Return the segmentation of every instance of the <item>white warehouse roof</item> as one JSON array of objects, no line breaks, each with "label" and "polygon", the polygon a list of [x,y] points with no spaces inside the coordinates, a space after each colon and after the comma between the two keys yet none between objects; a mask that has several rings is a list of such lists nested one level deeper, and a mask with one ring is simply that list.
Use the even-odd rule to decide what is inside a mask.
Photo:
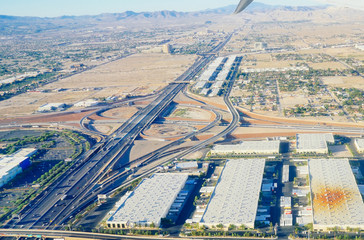
[{"label": "white warehouse roof", "polygon": [[364,204],[348,160],[346,159],[314,159],[309,161],[310,186],[313,200],[313,216],[315,229],[325,229],[337,226],[346,229],[347,227],[356,228],[364,228]]},{"label": "white warehouse roof", "polygon": [[205,212],[200,223],[209,226],[222,224],[227,227],[231,224],[235,224],[237,227],[243,224],[254,229],[254,224],[256,216],[260,191],[265,163],[265,159],[240,159],[236,160],[228,160],[225,165]]},{"label": "white warehouse roof", "polygon": [[149,225],[153,222],[158,227],[162,218],[166,217],[170,208],[178,194],[183,188],[188,178],[188,174],[180,174],[160,173],[158,174],[154,174],[151,178],[143,180],[133,192],[118,209],[114,214],[107,222],[107,224],[120,224],[119,229],[123,223],[126,226],[132,226],[135,224]]},{"label": "white warehouse roof", "polygon": [[236,154],[278,154],[280,149],[280,143],[279,139],[274,141],[244,141],[239,144],[235,145],[215,145],[213,149],[211,150],[211,154]]},{"label": "white warehouse roof", "polygon": [[37,150],[33,148],[25,148],[18,151],[13,154],[1,157],[0,160],[0,187],[1,187],[16,176],[18,173],[22,172],[22,166],[19,166],[37,151]]},{"label": "white warehouse roof", "polygon": [[360,152],[364,152],[364,140],[363,138],[359,139],[357,139],[359,138],[355,139],[355,145],[359,153]]},{"label": "white warehouse roof", "polygon": [[328,149],[327,142],[334,143],[335,141],[332,133],[325,133],[321,134],[297,134],[296,137],[296,148],[298,153],[306,152],[327,153]]}]

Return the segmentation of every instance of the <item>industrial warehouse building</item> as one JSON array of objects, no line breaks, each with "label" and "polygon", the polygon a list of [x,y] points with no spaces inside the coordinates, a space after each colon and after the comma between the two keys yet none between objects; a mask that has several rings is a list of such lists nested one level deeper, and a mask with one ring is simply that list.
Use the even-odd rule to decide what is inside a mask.
[{"label": "industrial warehouse building", "polygon": [[139,225],[143,226],[149,226],[153,223],[157,227],[159,227],[161,222],[161,218],[165,218],[178,195],[185,185],[188,178],[187,174],[158,173],[160,174],[154,174],[150,179],[143,179],[141,183],[137,187],[125,200],[107,222],[108,227],[117,229],[124,228],[128,228]]},{"label": "industrial warehouse building", "polygon": [[211,151],[211,155],[264,155],[279,154],[280,150],[280,141],[244,141],[239,144],[235,145],[215,145]]},{"label": "industrial warehouse building", "polygon": [[328,228],[338,227],[344,229],[348,227],[353,228],[359,228],[364,229],[364,204],[348,160],[346,159],[315,159],[308,161],[311,194],[313,201],[313,220],[314,228],[318,230],[328,230]]},{"label": "industrial warehouse building", "polygon": [[335,143],[334,139],[333,134],[329,133],[325,133],[321,134],[297,134],[296,137],[296,149],[297,153],[310,153],[327,154],[328,152],[328,144],[326,143]]},{"label": "industrial warehouse building", "polygon": [[211,97],[215,97],[221,92],[222,88],[230,73],[235,61],[241,59],[234,55],[233,55],[228,57],[220,57],[215,59],[201,75],[197,80],[196,84],[193,88],[194,90],[199,92],[199,94]]},{"label": "industrial warehouse building", "polygon": [[357,150],[357,151],[361,153],[364,152],[364,140],[363,138],[359,139],[357,138],[354,143]]},{"label": "industrial warehouse building", "polygon": [[30,157],[34,154],[35,154],[37,150],[33,148],[25,148],[20,150],[13,154],[0,158],[0,187],[4,186],[6,184],[14,178],[25,169],[31,165]]},{"label": "industrial warehouse building", "polygon": [[214,191],[202,217],[200,223],[208,227],[215,226],[222,223],[226,229],[231,224],[238,226],[243,224],[250,228],[254,228],[254,224],[256,217],[260,192],[265,164],[265,159],[240,159],[238,160],[228,160],[223,169]]}]

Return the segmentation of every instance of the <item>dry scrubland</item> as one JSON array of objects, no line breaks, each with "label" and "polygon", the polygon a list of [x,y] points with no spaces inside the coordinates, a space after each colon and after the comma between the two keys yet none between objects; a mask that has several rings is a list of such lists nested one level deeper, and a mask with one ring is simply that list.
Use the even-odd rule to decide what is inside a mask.
[{"label": "dry scrubland", "polygon": [[[40,90],[44,89],[55,90],[61,88],[69,89],[63,92],[51,92],[47,93],[35,92],[30,92],[17,96],[5,101],[0,102],[0,117],[21,116],[32,114],[41,106],[47,103],[54,103],[62,102],[68,104],[73,104],[86,99],[95,98],[104,98],[112,96],[117,96],[124,97],[129,94],[134,95],[139,95],[148,94],[163,87],[181,74],[194,62],[195,56],[175,56],[160,54],[137,54],[90,70],[45,86]],[[96,91],[95,88],[101,88]]]}]

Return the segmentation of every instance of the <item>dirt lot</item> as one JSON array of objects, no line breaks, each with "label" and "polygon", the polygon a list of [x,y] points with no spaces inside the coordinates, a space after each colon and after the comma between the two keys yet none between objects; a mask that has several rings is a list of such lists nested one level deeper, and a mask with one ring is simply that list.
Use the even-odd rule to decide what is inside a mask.
[{"label": "dirt lot", "polygon": [[308,104],[308,100],[303,93],[300,94],[296,92],[294,93],[282,93],[281,97],[283,98],[281,100],[282,108],[288,108],[293,107],[297,105],[304,105]]},{"label": "dirt lot", "polygon": [[110,118],[123,119],[128,119],[134,115],[138,110],[138,108],[136,107],[121,107],[123,108],[118,108],[112,109],[103,113],[102,116]]},{"label": "dirt lot", "polygon": [[196,108],[180,106],[168,117],[171,118],[180,118],[196,120],[205,120],[209,121],[211,118],[213,114],[205,110]]},{"label": "dirt lot", "polygon": [[194,129],[193,127],[185,126],[181,126],[169,124],[152,124],[150,128],[144,131],[143,133],[145,136],[161,138],[167,138],[181,136],[189,133],[193,131]]},{"label": "dirt lot", "polygon": [[334,87],[348,88],[352,88],[352,87],[364,90],[364,78],[357,76],[350,77],[342,76],[335,76],[333,77],[326,77],[322,78],[324,84]]},{"label": "dirt lot", "polygon": [[334,69],[343,70],[347,69],[347,67],[339,62],[325,62],[321,63],[308,63],[309,66],[316,70],[323,69]]},{"label": "dirt lot", "polygon": [[[174,56],[163,54],[139,54],[104,65],[45,86],[38,90],[48,90],[48,93],[40,92],[29,92],[9,99],[0,103],[0,117],[25,116],[32,114],[41,106],[47,103],[59,103],[74,104],[80,101],[90,99],[100,99],[114,96],[122,98],[128,95],[139,95],[148,94],[166,85],[184,72],[194,62],[195,56]],[[66,89],[60,92],[57,89]]]}]

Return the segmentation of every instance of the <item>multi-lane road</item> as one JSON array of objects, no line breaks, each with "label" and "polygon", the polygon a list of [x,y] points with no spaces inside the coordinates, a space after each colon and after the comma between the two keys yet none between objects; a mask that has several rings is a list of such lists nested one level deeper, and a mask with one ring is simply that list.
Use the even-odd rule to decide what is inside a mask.
[{"label": "multi-lane road", "polygon": [[[20,220],[9,221],[8,228],[43,229],[48,229],[59,228],[79,211],[82,206],[80,206],[84,199],[90,195],[96,197],[95,190],[104,187],[99,184],[100,180],[105,179],[107,175],[113,168],[117,168],[126,163],[127,159],[122,158],[133,142],[143,129],[147,128],[168,106],[174,98],[185,86],[184,82],[188,82],[192,78],[216,56],[208,55],[198,59],[182,76],[177,79],[178,83],[168,85],[154,101],[136,114],[126,122],[110,137],[95,145],[88,154],[89,155],[81,159],[65,174],[55,183],[33,201],[20,214]],[[231,39],[231,34],[211,52],[216,54]]]}]

